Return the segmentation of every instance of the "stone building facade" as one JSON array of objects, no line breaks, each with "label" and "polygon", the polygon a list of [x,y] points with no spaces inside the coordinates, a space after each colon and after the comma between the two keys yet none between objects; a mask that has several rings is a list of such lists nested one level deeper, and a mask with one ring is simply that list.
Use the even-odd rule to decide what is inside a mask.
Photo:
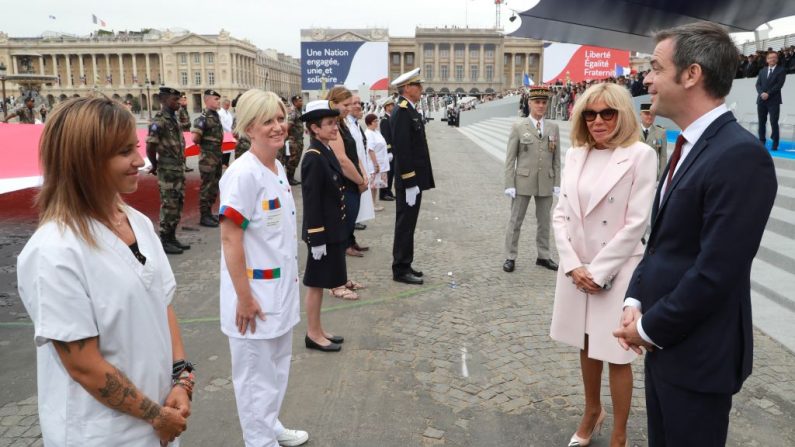
[{"label": "stone building facade", "polygon": [[[202,104],[201,95],[204,90],[211,88],[230,98],[253,87],[271,90],[286,98],[300,92],[299,60],[271,49],[261,50],[250,42],[232,37],[229,32],[222,30],[218,35],[202,35],[186,32],[147,30],[142,32],[122,32],[81,37],[61,35],[48,35],[32,38],[10,38],[0,31],[0,63],[6,64],[8,75],[35,74],[56,76],[55,81],[42,87],[39,93],[51,104],[71,96],[84,96],[95,90],[118,99],[137,100],[145,110],[160,85],[169,85],[188,94],[189,109],[195,112],[200,111]],[[7,92],[19,92],[19,88],[12,82],[7,82]]]}]

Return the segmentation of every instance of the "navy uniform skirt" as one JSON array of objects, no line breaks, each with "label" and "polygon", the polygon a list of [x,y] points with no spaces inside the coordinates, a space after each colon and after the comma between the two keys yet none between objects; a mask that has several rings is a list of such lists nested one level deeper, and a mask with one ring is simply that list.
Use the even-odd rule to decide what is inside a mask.
[{"label": "navy uniform skirt", "polygon": [[311,248],[307,245],[308,251],[307,263],[303,279],[303,284],[308,287],[329,289],[339,287],[345,285],[347,281],[347,277],[345,251],[346,248],[344,243],[326,244],[327,254],[317,261],[312,257]]}]

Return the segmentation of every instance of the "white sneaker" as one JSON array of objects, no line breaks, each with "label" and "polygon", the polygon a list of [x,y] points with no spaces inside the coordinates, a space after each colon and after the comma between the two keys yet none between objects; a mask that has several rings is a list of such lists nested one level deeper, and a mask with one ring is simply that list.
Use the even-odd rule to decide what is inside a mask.
[{"label": "white sneaker", "polygon": [[291,447],[298,446],[302,445],[307,442],[309,438],[309,434],[305,431],[299,430],[294,430],[285,428],[281,435],[278,436],[277,440],[280,445],[284,447]]}]

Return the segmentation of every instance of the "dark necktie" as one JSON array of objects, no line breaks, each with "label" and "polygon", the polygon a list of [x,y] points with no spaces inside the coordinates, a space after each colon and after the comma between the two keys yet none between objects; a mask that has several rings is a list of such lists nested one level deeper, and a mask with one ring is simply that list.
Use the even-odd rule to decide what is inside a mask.
[{"label": "dark necktie", "polygon": [[541,123],[540,121],[537,121],[537,125],[538,137],[541,138],[542,138],[542,134]]},{"label": "dark necktie", "polygon": [[643,132],[644,138],[644,142],[648,137],[648,129],[644,129]]},{"label": "dark necktie", "polygon": [[672,178],[676,167],[681,157],[682,149],[686,139],[680,134],[676,140],[675,149],[671,157],[669,166],[669,170],[667,176],[666,193],[671,186]]},{"label": "dark necktie", "polygon": [[771,67],[768,72],[768,79],[772,74],[773,69]]}]

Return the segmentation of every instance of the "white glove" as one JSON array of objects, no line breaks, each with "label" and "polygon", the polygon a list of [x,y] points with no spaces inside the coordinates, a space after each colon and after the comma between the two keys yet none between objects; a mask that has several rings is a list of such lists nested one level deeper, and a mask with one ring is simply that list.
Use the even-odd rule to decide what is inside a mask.
[{"label": "white glove", "polygon": [[317,261],[318,260],[320,260],[323,256],[327,254],[326,246],[324,243],[323,245],[311,247],[311,251],[313,259]]},{"label": "white glove", "polygon": [[391,153],[388,153],[388,160],[390,163],[393,159],[393,153],[389,152]]},{"label": "white glove", "polygon": [[511,197],[509,198],[515,199],[516,195],[516,188],[507,188],[504,193],[505,195]]},{"label": "white glove", "polygon": [[414,186],[406,190],[406,202],[408,206],[412,207],[415,205],[417,196],[420,194],[420,190],[418,186]]},{"label": "white glove", "polygon": [[560,187],[556,186],[554,187],[553,188],[553,194],[556,198],[557,197],[560,195]]}]

